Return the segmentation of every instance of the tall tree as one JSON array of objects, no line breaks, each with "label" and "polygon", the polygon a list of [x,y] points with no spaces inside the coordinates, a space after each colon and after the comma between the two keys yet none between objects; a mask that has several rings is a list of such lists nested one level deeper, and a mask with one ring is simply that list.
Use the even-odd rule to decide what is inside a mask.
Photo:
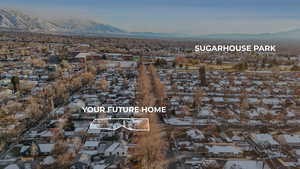
[{"label": "tall tree", "polygon": [[144,65],[142,63],[139,67],[139,74],[137,82],[137,100],[138,104],[140,107],[147,106],[153,106],[155,101],[151,92],[151,83],[150,78]]},{"label": "tall tree", "polygon": [[194,126],[195,126],[198,113],[199,113],[200,107],[202,104],[204,92],[202,89],[198,89],[195,93],[194,96],[194,100],[193,105],[194,109],[193,114],[193,122]]},{"label": "tall tree", "polygon": [[139,169],[165,169],[166,165],[165,155],[164,153],[166,149],[167,145],[167,143],[164,138],[162,134],[161,127],[158,123],[156,114],[151,114],[149,119],[150,121],[150,131],[146,133],[141,134],[138,138],[137,143],[137,145],[134,150],[133,157],[134,159],[138,161],[138,162],[134,167],[134,168]]},{"label": "tall tree", "polygon": [[152,65],[150,65],[149,68],[150,75],[151,77],[152,85],[154,90],[154,94],[156,99],[156,102],[158,106],[163,106],[164,104],[164,100],[166,97],[165,89],[164,85],[161,81],[157,73],[156,68]]},{"label": "tall tree", "polygon": [[200,86],[207,86],[206,75],[206,70],[204,66],[201,66],[199,69],[199,76],[200,82],[201,80]]},{"label": "tall tree", "polygon": [[15,76],[14,75],[11,79],[11,82],[13,86],[13,92],[16,93],[17,92],[19,88],[19,84],[20,82],[19,77]]}]

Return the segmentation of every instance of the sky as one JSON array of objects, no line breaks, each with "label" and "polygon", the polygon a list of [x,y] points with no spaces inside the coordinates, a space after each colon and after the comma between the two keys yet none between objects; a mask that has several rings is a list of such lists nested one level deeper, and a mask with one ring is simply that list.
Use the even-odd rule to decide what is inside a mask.
[{"label": "sky", "polygon": [[300,0],[49,0],[45,1],[39,0],[0,0],[0,7],[11,8],[16,8],[41,17],[49,18],[74,17],[84,19],[90,19],[115,26],[122,29],[132,32],[158,32],[179,33],[196,35],[211,34],[234,33],[247,33],[251,34],[258,33],[265,33],[285,31],[295,29],[300,29]]}]

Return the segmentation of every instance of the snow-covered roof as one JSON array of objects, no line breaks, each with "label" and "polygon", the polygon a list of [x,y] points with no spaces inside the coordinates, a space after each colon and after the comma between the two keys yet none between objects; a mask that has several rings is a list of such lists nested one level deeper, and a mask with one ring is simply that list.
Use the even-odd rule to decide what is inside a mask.
[{"label": "snow-covered roof", "polygon": [[279,145],[279,143],[273,139],[272,135],[268,134],[252,134],[252,136],[258,144],[266,144],[275,145]]},{"label": "snow-covered roof", "polygon": [[55,159],[51,156],[46,156],[48,157],[44,158],[42,164],[49,165],[54,163],[55,161]]},{"label": "snow-covered roof", "polygon": [[50,137],[54,136],[52,132],[50,130],[46,130],[42,132],[39,134],[41,137]]},{"label": "snow-covered roof", "polygon": [[224,146],[214,145],[216,146],[208,147],[207,147],[209,152],[212,153],[216,154],[223,153],[231,153],[238,154],[243,152],[238,148],[233,146]]},{"label": "snow-covered roof", "polygon": [[270,169],[267,164],[263,164],[263,162],[262,161],[246,160],[228,160],[225,165],[224,168],[225,169]]},{"label": "snow-covered roof", "polygon": [[223,97],[213,97],[213,101],[218,102],[224,102],[224,101]]},{"label": "snow-covered roof", "polygon": [[112,152],[116,149],[117,149],[118,146],[119,148],[120,143],[114,143],[110,145],[105,151],[106,152]]},{"label": "snow-covered roof", "polygon": [[93,166],[93,169],[106,169],[107,167],[107,165],[105,164],[101,164]]},{"label": "snow-covered roof", "polygon": [[197,129],[191,129],[186,132],[188,136],[189,136],[193,139],[197,139],[200,140],[205,138],[205,137],[201,131]]},{"label": "snow-covered roof", "polygon": [[274,105],[279,104],[280,104],[280,100],[277,98],[265,98],[264,100],[263,98],[263,103],[268,104]]},{"label": "snow-covered roof", "polygon": [[200,116],[214,116],[214,114],[211,110],[211,109],[207,107],[203,107],[199,112],[198,114],[198,118]]},{"label": "snow-covered roof", "polygon": [[98,141],[86,141],[84,145],[84,147],[98,147],[99,143]]},{"label": "snow-covered roof", "polygon": [[83,108],[81,107],[85,107],[85,103],[81,100],[79,99],[77,99],[75,100],[68,105],[69,108],[72,109],[76,109],[77,110]]},{"label": "snow-covered roof", "polygon": [[19,169],[21,168],[17,165],[15,164],[11,164],[6,167],[3,169]]},{"label": "snow-covered roof", "polygon": [[47,153],[51,152],[54,148],[54,144],[41,144],[37,145],[39,146],[41,152],[43,153]]},{"label": "snow-covered roof", "polygon": [[89,53],[80,53],[76,55],[75,58],[85,58],[91,54]]},{"label": "snow-covered roof", "polygon": [[293,135],[285,134],[283,135],[282,135],[284,139],[285,139],[288,144],[291,144],[300,143],[300,135]]}]

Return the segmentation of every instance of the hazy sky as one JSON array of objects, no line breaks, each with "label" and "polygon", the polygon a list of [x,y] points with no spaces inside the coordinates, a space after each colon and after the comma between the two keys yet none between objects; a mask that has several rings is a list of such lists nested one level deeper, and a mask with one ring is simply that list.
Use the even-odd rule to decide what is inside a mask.
[{"label": "hazy sky", "polygon": [[191,34],[235,33],[259,33],[283,31],[300,28],[300,0],[46,0],[0,0],[0,6],[9,8],[13,7],[45,17],[74,17],[92,19],[124,29],[128,31],[157,32],[171,32]]}]

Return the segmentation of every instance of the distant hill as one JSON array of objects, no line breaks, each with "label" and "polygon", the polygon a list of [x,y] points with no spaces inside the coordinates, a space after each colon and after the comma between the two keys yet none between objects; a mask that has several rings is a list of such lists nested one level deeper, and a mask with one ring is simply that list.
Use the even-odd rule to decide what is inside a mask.
[{"label": "distant hill", "polygon": [[256,40],[257,39],[274,40],[275,39],[287,39],[300,40],[300,29],[293,29],[295,30],[286,31],[271,33],[252,34],[218,34],[204,35],[193,37],[195,38],[214,39],[252,39]]},{"label": "distant hill", "polygon": [[112,33],[116,34],[123,33],[127,32],[123,30],[110,25],[104,24],[89,20],[72,19],[50,20],[46,20],[36,17],[27,15],[22,12],[16,10],[8,9],[0,9],[0,28],[7,30],[14,30],[23,31],[53,33],[65,33],[90,34],[88,33],[94,34],[107,33],[111,34]]},{"label": "distant hill", "polygon": [[43,33],[66,34],[94,35],[108,36],[127,37],[155,38],[168,38],[191,39],[241,39],[239,40],[248,39],[264,39],[268,40],[279,39],[287,39],[300,40],[300,29],[273,33],[253,34],[222,34],[200,35],[195,35],[172,33],[167,33],[145,32],[129,32],[119,28],[110,25],[97,22],[92,20],[88,20],[76,19],[75,18],[69,19],[49,20],[43,19],[33,16],[28,15],[20,11],[12,9],[0,9],[0,30],[9,31],[23,31]]}]

